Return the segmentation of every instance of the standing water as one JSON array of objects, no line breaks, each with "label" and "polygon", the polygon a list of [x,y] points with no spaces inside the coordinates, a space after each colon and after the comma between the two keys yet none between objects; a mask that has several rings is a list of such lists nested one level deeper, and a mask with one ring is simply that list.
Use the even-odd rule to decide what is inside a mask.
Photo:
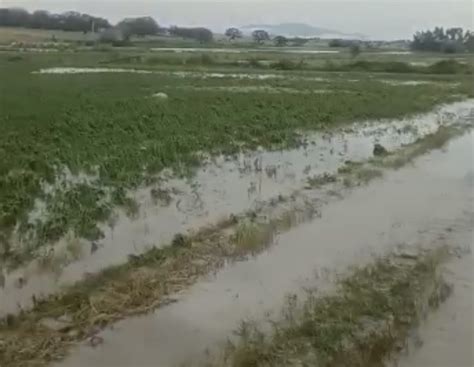
[{"label": "standing water", "polygon": [[[327,286],[327,278],[315,276],[327,270],[340,271],[351,265],[362,265],[372,259],[374,255],[383,254],[400,245],[408,246],[412,245],[437,246],[441,244],[468,246],[472,243],[474,216],[474,191],[473,150],[474,134],[470,133],[451,142],[445,150],[437,150],[417,160],[414,165],[390,173],[366,187],[357,188],[344,200],[332,203],[323,209],[321,218],[295,228],[277,237],[275,245],[260,255],[228,266],[180,295],[177,303],[160,309],[151,314],[122,321],[100,333],[105,343],[95,349],[81,344],[60,366],[66,367],[93,366],[177,366],[181,364],[195,365],[205,352],[226,341],[238,327],[241,320],[247,319],[264,320],[269,312],[277,312],[282,306],[286,294],[298,292],[304,286]],[[435,348],[437,342],[441,342],[446,355],[460,353],[468,359],[471,349],[466,349],[472,337],[472,313],[465,292],[472,296],[472,258],[464,258],[459,280],[455,291],[460,297],[452,300],[453,306],[446,305],[448,311],[441,310],[437,324],[448,331],[439,332],[428,328],[423,334],[427,336],[426,348]],[[455,328],[458,321],[449,319],[454,315],[451,307],[458,308],[461,316],[467,318],[464,326]],[[418,360],[406,366],[423,366],[417,361],[428,361],[420,352]],[[463,341],[458,344],[445,340],[442,336],[452,336]],[[469,268],[471,277],[467,276]]]}]

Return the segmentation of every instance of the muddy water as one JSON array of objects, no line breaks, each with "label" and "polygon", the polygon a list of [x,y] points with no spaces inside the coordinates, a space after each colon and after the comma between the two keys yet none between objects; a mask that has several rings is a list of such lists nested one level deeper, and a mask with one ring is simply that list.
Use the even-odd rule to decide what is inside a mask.
[{"label": "muddy water", "polygon": [[289,292],[296,292],[304,286],[327,286],[327,278],[317,276],[323,274],[326,269],[341,270],[352,264],[362,264],[371,259],[374,254],[381,254],[402,244],[408,246],[421,243],[427,246],[442,244],[468,245],[472,239],[474,219],[474,154],[473,150],[474,134],[470,133],[450,143],[445,151],[435,151],[421,158],[412,166],[387,174],[385,179],[376,181],[368,186],[355,189],[343,200],[334,202],[323,208],[321,218],[298,227],[277,237],[275,245],[266,252],[245,261],[232,264],[178,296],[178,302],[145,316],[125,320],[102,332],[104,344],[94,349],[81,344],[64,363],[57,365],[67,367],[86,366],[175,366],[185,363],[195,364],[207,349],[224,342],[238,326],[241,320],[250,318],[259,320],[281,308],[285,295]]},{"label": "muddy water", "polygon": [[241,48],[237,49],[227,48],[152,48],[151,51],[160,52],[173,52],[178,53],[191,52],[195,53],[196,52],[224,53],[235,53],[239,54],[246,53],[264,53],[268,52],[283,53],[312,54],[337,54],[341,52],[337,50],[323,50],[301,49],[274,48],[267,48],[249,49]]},{"label": "muddy water", "polygon": [[398,367],[474,367],[474,258],[472,252],[474,243],[472,231],[460,235],[455,239],[457,243],[470,245],[468,253],[460,258],[449,263],[445,272],[447,280],[454,286],[454,293],[438,310],[427,318],[418,332],[417,338],[420,342],[412,345],[398,363]]},{"label": "muddy water", "polygon": [[[149,187],[133,194],[141,208],[138,218],[132,220],[120,212],[113,224],[103,226],[105,237],[98,245],[97,251],[91,251],[91,243],[77,240],[82,248],[82,258],[63,268],[61,274],[39,273],[34,264],[9,274],[4,274],[3,289],[0,289],[0,314],[10,312],[29,305],[32,295],[47,294],[56,290],[59,286],[80,279],[85,273],[95,272],[104,267],[125,261],[128,255],[144,252],[151,245],[159,246],[168,243],[176,233],[198,228],[203,225],[214,222],[233,213],[239,213],[249,209],[257,209],[261,203],[282,194],[289,194],[295,189],[303,186],[308,177],[328,172],[335,172],[347,159],[356,160],[366,159],[371,156],[373,143],[380,142],[391,150],[435,130],[440,123],[468,117],[473,102],[464,102],[448,106],[435,113],[423,115],[409,120],[385,121],[381,123],[362,123],[354,125],[357,129],[347,128],[327,134],[316,134],[309,138],[306,146],[293,150],[278,152],[258,152],[241,155],[238,160],[228,160],[224,157],[217,157],[197,172],[192,181],[170,179],[161,186],[163,190],[175,190],[171,195],[171,205],[163,206],[151,199]],[[27,281],[18,288],[20,278]],[[66,240],[58,245],[65,248]]]},{"label": "muddy water", "polygon": [[282,74],[264,73],[230,73],[208,72],[184,71],[167,71],[151,70],[128,68],[105,68],[83,67],[54,67],[52,68],[45,68],[33,72],[33,74],[87,74],[110,73],[125,73],[148,74],[152,74],[166,76],[172,76],[180,78],[221,79],[243,79],[258,80],[281,79],[302,79],[319,82],[324,82],[329,81],[329,79],[318,77],[313,77]]},{"label": "muddy water", "polygon": [[[3,274],[4,286],[0,288],[0,315],[16,311],[21,307],[28,308],[33,295],[40,296],[54,292],[61,286],[79,280],[87,273],[93,273],[107,266],[124,262],[130,254],[140,254],[152,245],[159,246],[169,243],[175,234],[192,230],[217,221],[230,215],[259,208],[262,203],[280,195],[287,195],[305,186],[307,178],[325,173],[334,173],[348,160],[365,160],[372,156],[373,144],[377,142],[392,150],[436,130],[440,124],[448,124],[455,121],[472,121],[473,100],[448,105],[434,112],[403,120],[389,120],[378,122],[362,122],[330,132],[313,134],[302,147],[290,150],[269,152],[261,150],[240,155],[237,160],[224,157],[216,157],[204,164],[189,181],[163,177],[161,189],[170,191],[170,205],[155,202],[151,197],[150,188],[141,189],[132,194],[141,207],[138,216],[132,219],[119,211],[113,222],[101,226],[105,236],[94,248],[88,242],[76,239],[82,249],[82,257],[54,273],[39,271],[35,263],[8,274]],[[61,249],[69,246],[66,239],[57,244]]]}]

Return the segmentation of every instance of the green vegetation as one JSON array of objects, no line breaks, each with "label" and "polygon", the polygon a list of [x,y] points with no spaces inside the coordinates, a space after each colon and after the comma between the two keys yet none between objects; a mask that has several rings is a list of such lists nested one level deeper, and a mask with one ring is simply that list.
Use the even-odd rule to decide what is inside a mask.
[{"label": "green vegetation", "polygon": [[411,162],[417,157],[425,153],[434,149],[439,149],[446,145],[452,138],[461,135],[467,127],[452,126],[448,127],[441,126],[437,131],[422,138],[418,139],[415,143],[408,146],[404,149],[400,150],[397,154],[389,155],[380,159],[373,159],[373,164],[396,169],[402,167]]},{"label": "green vegetation", "polygon": [[[241,149],[264,148],[285,148],[299,143],[300,131],[325,129],[339,123],[359,120],[396,117],[427,110],[439,103],[453,99],[452,94],[468,94],[472,87],[463,78],[431,75],[438,83],[415,86],[389,86],[361,73],[345,75],[273,71],[275,78],[259,80],[257,74],[250,73],[248,77],[226,77],[225,73],[218,78],[206,78],[204,74],[186,77],[164,72],[203,67],[200,71],[222,72],[209,55],[198,55],[185,66],[172,64],[163,68],[162,57],[177,56],[106,52],[57,53],[49,55],[4,53],[0,55],[1,96],[0,139],[0,259],[16,264],[33,257],[38,248],[61,237],[70,230],[82,237],[95,240],[101,236],[96,223],[106,221],[113,209],[119,207],[132,216],[138,209],[127,193],[140,186],[153,184],[162,169],[173,168],[177,174],[185,173],[189,167],[199,164],[199,152],[232,154]],[[142,74],[127,73],[115,74],[53,75],[32,74],[40,68],[56,66],[100,66],[112,64],[116,67],[161,69],[162,73]],[[47,209],[40,219],[30,215],[38,205]],[[13,228],[18,228],[22,247],[11,241]],[[170,98],[160,99],[152,96],[163,91]],[[292,64],[282,63],[280,69],[292,69]],[[348,83],[347,78],[358,77],[358,83]],[[329,91],[323,94],[310,92],[322,88]],[[241,72],[246,70],[234,67],[226,71]],[[281,93],[267,93],[273,88]],[[69,170],[70,175],[60,180]],[[253,93],[244,93],[246,87]]]},{"label": "green vegetation", "polygon": [[424,51],[430,51],[450,53],[474,52],[474,33],[468,30],[464,31],[462,27],[449,28],[445,30],[441,27],[435,27],[433,31],[430,30],[418,32],[414,35],[411,47],[413,50]]},{"label": "green vegetation", "polygon": [[274,231],[271,225],[262,226],[255,223],[249,221],[245,221],[240,224],[237,229],[234,237],[235,245],[240,248],[245,252],[254,252],[262,248],[267,246],[272,243],[274,236]]},{"label": "green vegetation", "polygon": [[[14,367],[28,365],[43,366],[49,362],[63,358],[71,344],[85,339],[101,328],[127,316],[145,313],[173,301],[169,296],[193,284],[202,276],[222,266],[226,260],[240,259],[244,256],[257,254],[272,244],[275,235],[311,218],[318,214],[315,208],[307,203],[288,208],[287,198],[279,197],[278,202],[268,204],[275,210],[278,203],[286,203],[270,219],[265,211],[252,212],[241,218],[233,216],[222,220],[214,226],[205,228],[190,236],[177,235],[169,246],[162,248],[153,247],[141,255],[131,255],[127,263],[105,269],[64,290],[60,294],[41,299],[33,298],[33,308],[15,315],[9,315],[0,321],[0,364]],[[441,147],[441,139],[430,136],[421,140],[383,157],[377,157],[377,162],[347,162],[348,169],[341,173],[339,179],[351,181],[347,186],[364,183],[379,176],[380,171],[374,169],[379,163],[406,154],[412,159],[418,154],[423,154],[431,148]],[[44,266],[58,266],[60,262],[67,262],[82,253],[76,240],[72,238],[65,251],[58,256],[44,259]],[[43,326],[42,319],[69,319],[67,328],[57,331]],[[332,179],[325,179],[326,183],[334,183]],[[416,280],[412,286],[419,284]],[[324,185],[324,181],[317,184]]]},{"label": "green vegetation", "polygon": [[213,366],[246,367],[310,366],[330,367],[335,366],[367,367],[380,366],[405,343],[412,328],[417,326],[430,306],[435,307],[449,296],[451,289],[444,281],[437,270],[447,255],[445,247],[416,255],[409,260],[395,256],[379,259],[372,264],[355,269],[344,278],[338,281],[338,291],[323,296],[311,290],[301,301],[297,296],[289,296],[281,318],[270,322],[271,332],[264,331],[257,323],[244,322],[238,333],[238,341],[231,343],[223,353],[224,357],[206,365]]}]

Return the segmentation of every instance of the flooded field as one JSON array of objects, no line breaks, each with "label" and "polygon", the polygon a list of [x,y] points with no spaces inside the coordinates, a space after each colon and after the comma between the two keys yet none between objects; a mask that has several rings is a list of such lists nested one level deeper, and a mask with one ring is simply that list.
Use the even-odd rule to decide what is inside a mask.
[{"label": "flooded field", "polygon": [[403,355],[398,365],[400,367],[436,367],[453,366],[466,367],[474,365],[474,356],[472,347],[474,343],[473,320],[474,300],[473,296],[474,292],[473,286],[474,282],[473,269],[474,265],[473,250],[474,242],[473,237],[474,233],[471,226],[471,230],[455,235],[452,241],[459,244],[465,244],[467,250],[464,254],[447,265],[445,271],[447,279],[454,287],[454,293],[441,307],[435,314],[429,315],[415,335],[414,340],[409,342],[409,346]]},{"label": "flooded field", "polygon": [[[396,250],[410,252],[410,246],[434,247],[440,244],[465,248],[472,246],[472,230],[474,222],[473,149],[474,136],[472,132],[450,142],[446,149],[435,151],[417,160],[414,165],[388,174],[383,179],[347,192],[344,199],[330,203],[322,209],[322,217],[275,237],[275,245],[262,254],[228,266],[178,296],[178,302],[145,316],[122,321],[99,334],[104,343],[96,348],[81,344],[60,366],[147,365],[176,366],[186,362],[193,365],[210,350],[226,340],[245,318],[261,320],[281,308],[286,295],[306,286],[322,288],[331,287],[325,274],[344,269],[352,264],[363,264],[374,256]],[[447,331],[441,333],[429,328],[420,332],[428,352],[445,334],[449,335],[450,325],[445,324],[454,311],[467,316],[469,304],[466,294],[473,285],[467,271],[473,255],[462,252],[460,260],[453,260],[454,298],[433,315],[433,325],[443,325]],[[461,328],[459,332],[465,332],[466,342],[454,345],[450,343],[444,346],[450,350],[445,353],[457,353],[461,362],[468,361],[467,341],[472,340],[472,329]],[[427,361],[422,348],[413,358],[421,358],[406,366],[421,366],[420,361]]]},{"label": "flooded field", "polygon": [[[474,32],[460,27],[468,20],[453,18],[451,24],[433,24],[434,30],[423,30],[413,13],[405,21],[409,29],[383,22],[384,6],[366,10],[357,5],[353,14],[366,14],[356,28],[331,22],[344,9],[301,6],[283,11],[282,4],[271,4],[271,12],[281,12],[281,24],[249,18],[250,10],[225,6],[210,13],[199,4],[178,9],[193,15],[186,26],[168,5],[155,21],[153,11],[142,6],[140,18],[123,3],[90,15],[91,4],[57,13],[39,0],[38,9],[14,7],[15,0],[6,0],[13,5],[0,8],[0,367],[420,367],[474,367],[473,345],[474,148]],[[324,24],[297,23],[298,11],[307,18],[327,14]],[[268,16],[269,6],[251,8]]]},{"label": "flooded field", "polygon": [[[94,273],[111,265],[123,263],[131,255],[141,254],[153,245],[159,247],[170,243],[176,234],[199,229],[204,226],[215,223],[230,216],[258,210],[267,203],[280,197],[286,197],[307,186],[312,178],[335,173],[349,161],[364,161],[373,156],[374,144],[379,144],[392,151],[436,131],[440,126],[455,123],[471,123],[474,104],[470,100],[444,106],[431,113],[402,120],[368,121],[305,137],[302,146],[294,150],[242,152],[235,158],[220,156],[211,158],[188,179],[178,179],[168,174],[162,174],[158,186],[146,187],[131,193],[139,208],[136,214],[131,218],[121,211],[115,211],[112,221],[100,225],[105,236],[100,240],[91,242],[68,235],[54,246],[58,249],[70,249],[75,256],[61,257],[61,251],[56,251],[58,264],[50,269],[44,268],[40,262],[34,261],[25,267],[3,275],[3,283],[0,289],[0,314],[9,313],[29,306],[33,296],[46,295],[57,290],[61,286],[81,279],[85,274]],[[82,179],[65,175],[65,179],[78,183],[94,179],[85,175]],[[323,195],[317,200],[326,201]],[[48,216],[47,212],[42,212],[42,216]]]}]

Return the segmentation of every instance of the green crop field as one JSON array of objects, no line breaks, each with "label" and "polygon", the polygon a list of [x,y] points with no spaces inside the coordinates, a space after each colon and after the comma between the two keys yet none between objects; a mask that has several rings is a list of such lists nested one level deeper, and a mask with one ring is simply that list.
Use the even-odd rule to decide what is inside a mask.
[{"label": "green crop field", "polygon": [[[293,60],[287,67],[275,68],[241,66],[237,63],[226,64],[225,60],[236,55],[180,55],[142,51],[79,51],[72,52],[38,53],[2,52],[0,57],[0,259],[13,263],[19,263],[33,256],[36,249],[61,238],[69,230],[88,239],[101,237],[96,224],[107,219],[116,206],[133,207],[127,191],[156,181],[158,173],[165,168],[174,168],[176,174],[185,174],[188,168],[199,164],[199,152],[232,154],[240,150],[260,146],[270,149],[287,147],[298,143],[302,132],[329,128],[333,125],[358,120],[388,118],[425,111],[440,103],[473,94],[469,67],[455,61],[447,61],[439,67],[401,68],[402,74],[382,61],[355,64],[346,62],[337,71],[295,67]],[[149,73],[124,72],[114,73],[41,74],[35,71],[55,67],[87,67],[141,69]],[[48,215],[36,222],[30,218],[38,199],[43,202]],[[13,245],[10,239],[15,229],[27,238],[21,248]],[[425,84],[414,85],[387,83],[387,81],[420,80]],[[77,179],[65,184],[58,178],[66,172]],[[316,57],[299,55],[306,64]],[[156,93],[166,93],[166,98],[155,97]],[[277,64],[279,56],[272,55]]]}]

